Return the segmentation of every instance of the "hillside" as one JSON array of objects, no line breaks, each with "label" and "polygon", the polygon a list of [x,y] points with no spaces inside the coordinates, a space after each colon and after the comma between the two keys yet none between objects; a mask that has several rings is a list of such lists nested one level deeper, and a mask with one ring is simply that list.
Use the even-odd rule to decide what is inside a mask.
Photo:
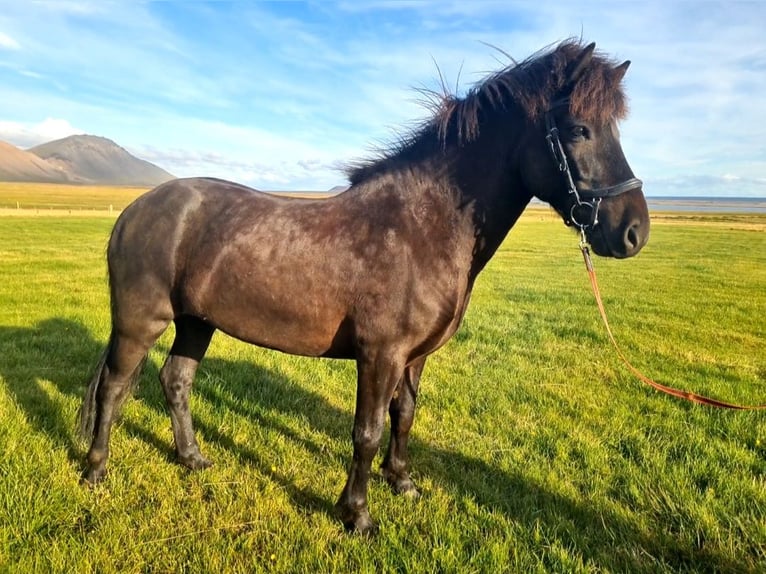
[{"label": "hillside", "polygon": [[106,138],[87,135],[77,135],[46,143],[25,151],[5,142],[0,142],[0,181],[19,182],[152,186],[174,178],[173,175],[153,164],[135,157],[114,142]]},{"label": "hillside", "polygon": [[29,152],[39,157],[70,176],[87,183],[117,185],[143,185],[152,186],[174,178],[173,175],[151,163],[135,157],[111,140],[102,137],[87,135],[76,135],[57,140],[31,148]]},{"label": "hillside", "polygon": [[34,154],[20,149],[10,144],[0,141],[0,180],[11,182],[73,183],[73,181],[66,172],[56,167],[50,163]]}]

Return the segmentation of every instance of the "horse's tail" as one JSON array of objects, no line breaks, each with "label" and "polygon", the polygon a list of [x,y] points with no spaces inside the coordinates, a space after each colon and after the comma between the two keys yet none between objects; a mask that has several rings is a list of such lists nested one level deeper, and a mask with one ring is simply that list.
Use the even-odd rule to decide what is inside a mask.
[{"label": "horse's tail", "polygon": [[[92,439],[95,427],[97,394],[99,387],[107,373],[108,368],[106,364],[107,359],[114,347],[114,332],[112,332],[107,345],[100,358],[95,371],[87,387],[79,414],[79,433],[82,438],[86,440]],[[132,374],[128,391],[124,393],[119,402],[115,407],[115,412],[119,411],[122,401],[130,395],[137,384],[139,376],[145,363],[146,357],[143,358]]]}]

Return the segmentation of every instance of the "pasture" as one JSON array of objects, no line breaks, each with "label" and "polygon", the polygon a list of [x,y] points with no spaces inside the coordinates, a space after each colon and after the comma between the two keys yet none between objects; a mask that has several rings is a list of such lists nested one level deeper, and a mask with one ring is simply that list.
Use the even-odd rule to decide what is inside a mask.
[{"label": "pasture", "polygon": [[[350,454],[356,370],[351,362],[298,358],[258,349],[216,333],[193,390],[192,408],[202,449],[216,466],[195,474],[174,463],[170,422],[156,375],[173,336],[167,332],[151,353],[136,396],[127,402],[113,435],[109,474],[104,484],[90,490],[78,484],[86,447],[75,435],[75,422],[83,388],[109,335],[109,316],[104,251],[113,216],[0,217],[0,518],[0,571],[37,572],[714,572],[757,572],[766,566],[766,413],[717,411],[666,397],[640,384],[621,366],[603,331],[574,235],[544,209],[529,209],[479,279],[462,329],[426,364],[411,443],[413,476],[424,495],[417,502],[393,495],[381,478],[370,481],[370,506],[382,529],[375,539],[346,535],[331,511],[344,481]],[[766,403],[766,217],[757,215],[671,215],[654,218],[650,243],[637,258],[625,261],[594,259],[614,334],[635,366],[659,381],[734,402]]]},{"label": "pasture", "polygon": [[31,210],[37,215],[45,213],[59,215],[64,212],[82,215],[106,211],[123,209],[132,201],[148,189],[140,187],[54,184],[15,182],[0,182],[0,209],[6,210],[2,214],[12,214],[16,211],[28,214]]}]

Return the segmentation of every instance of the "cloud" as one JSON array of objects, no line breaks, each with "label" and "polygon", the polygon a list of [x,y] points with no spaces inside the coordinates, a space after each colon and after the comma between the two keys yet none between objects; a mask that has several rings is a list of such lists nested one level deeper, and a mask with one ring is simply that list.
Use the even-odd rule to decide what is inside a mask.
[{"label": "cloud", "polygon": [[0,32],[0,48],[3,48],[11,50],[19,50],[21,47],[17,41],[3,32]]},{"label": "cloud", "polygon": [[9,142],[18,147],[25,148],[33,147],[46,142],[84,132],[74,127],[66,119],[51,118],[48,118],[36,124],[26,124],[18,122],[8,121],[0,121],[0,140]]},{"label": "cloud", "polygon": [[336,185],[345,183],[347,178],[342,174],[339,162],[310,156],[297,158],[286,156],[282,159],[272,158],[267,161],[260,161],[233,155],[223,155],[215,152],[202,150],[142,147],[128,149],[136,156],[156,164],[179,177],[217,177],[246,184],[262,190],[293,191],[327,190]]}]

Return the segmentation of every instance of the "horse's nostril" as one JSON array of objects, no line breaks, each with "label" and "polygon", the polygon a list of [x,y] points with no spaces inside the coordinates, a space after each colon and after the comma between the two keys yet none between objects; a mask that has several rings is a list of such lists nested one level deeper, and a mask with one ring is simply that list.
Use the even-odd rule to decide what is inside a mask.
[{"label": "horse's nostril", "polygon": [[639,222],[632,222],[627,228],[624,234],[624,243],[627,251],[632,252],[636,250],[641,243],[640,228]]}]

